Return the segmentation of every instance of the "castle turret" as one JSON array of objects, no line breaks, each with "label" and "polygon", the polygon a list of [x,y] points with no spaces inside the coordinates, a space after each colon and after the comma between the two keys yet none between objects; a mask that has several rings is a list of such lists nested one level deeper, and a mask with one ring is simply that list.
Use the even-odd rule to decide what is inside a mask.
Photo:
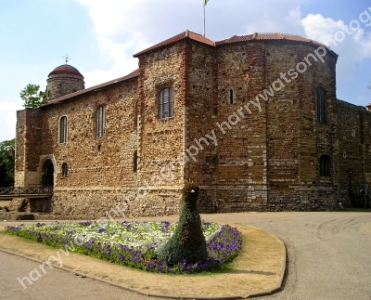
[{"label": "castle turret", "polygon": [[67,64],[65,64],[56,68],[48,75],[47,84],[47,102],[52,100],[71,93],[84,89],[84,78],[78,70],[72,66]]}]

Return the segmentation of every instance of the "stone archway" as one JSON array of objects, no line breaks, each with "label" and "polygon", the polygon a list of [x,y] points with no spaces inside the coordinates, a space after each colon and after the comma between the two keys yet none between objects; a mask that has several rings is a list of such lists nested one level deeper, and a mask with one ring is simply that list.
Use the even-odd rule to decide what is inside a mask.
[{"label": "stone archway", "polygon": [[49,159],[48,159],[44,162],[42,172],[43,170],[42,179],[42,184],[43,188],[47,188],[52,189],[54,185],[54,167],[53,162]]}]

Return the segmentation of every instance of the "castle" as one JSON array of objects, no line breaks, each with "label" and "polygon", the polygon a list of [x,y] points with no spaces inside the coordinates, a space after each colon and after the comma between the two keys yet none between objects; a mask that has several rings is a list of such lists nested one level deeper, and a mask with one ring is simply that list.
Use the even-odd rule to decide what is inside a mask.
[{"label": "castle", "polygon": [[67,64],[54,68],[47,80],[47,104],[37,109],[26,108],[17,112],[15,186],[41,185],[53,188],[53,195],[49,200],[30,199],[30,211],[49,211],[57,216],[74,218],[97,217],[122,213],[141,216],[174,214],[179,212],[182,186],[189,180],[200,185],[199,207],[201,212],[223,212],[333,209],[349,198],[349,183],[371,183],[371,105],[368,109],[336,99],[336,70],[337,54],[324,45],[300,36],[276,33],[236,36],[216,42],[194,32],[186,31],[133,55],[138,59],[139,68],[126,76],[85,89],[83,76],[77,69]]}]

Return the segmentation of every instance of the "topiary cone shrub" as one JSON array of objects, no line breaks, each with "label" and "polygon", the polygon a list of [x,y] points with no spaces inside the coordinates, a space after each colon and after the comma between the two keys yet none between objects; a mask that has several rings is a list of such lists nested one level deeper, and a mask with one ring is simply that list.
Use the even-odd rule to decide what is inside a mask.
[{"label": "topiary cone shrub", "polygon": [[182,208],[177,229],[171,238],[159,252],[158,257],[160,260],[166,262],[170,265],[174,265],[185,261],[193,264],[199,262],[207,261],[208,255],[206,245],[206,241],[202,231],[201,222],[197,207],[197,202],[199,190],[198,186],[194,183],[187,183],[182,190]]}]

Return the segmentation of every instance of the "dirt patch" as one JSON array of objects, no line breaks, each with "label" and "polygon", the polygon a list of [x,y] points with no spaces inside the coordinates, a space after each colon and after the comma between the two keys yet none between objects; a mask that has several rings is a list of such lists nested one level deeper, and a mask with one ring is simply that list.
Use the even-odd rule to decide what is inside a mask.
[{"label": "dirt patch", "polygon": [[[277,238],[264,230],[248,226],[238,225],[231,225],[238,228],[244,236],[244,242],[243,251],[231,265],[231,269],[221,273],[185,275],[156,274],[121,266],[116,265],[87,256],[71,252],[67,254],[59,253],[63,263],[63,267],[108,281],[152,295],[156,294],[169,295],[181,298],[216,297],[236,296],[245,297],[249,295],[275,289],[281,284],[286,262],[286,252],[284,244]],[[12,252],[40,260],[45,261],[52,255],[57,256],[58,249],[49,247],[43,244],[27,240],[19,237],[0,234],[0,248]],[[60,266],[56,261],[55,265]]]},{"label": "dirt patch", "polygon": [[359,232],[362,234],[371,235],[371,222],[363,224],[362,225],[360,228]]}]

